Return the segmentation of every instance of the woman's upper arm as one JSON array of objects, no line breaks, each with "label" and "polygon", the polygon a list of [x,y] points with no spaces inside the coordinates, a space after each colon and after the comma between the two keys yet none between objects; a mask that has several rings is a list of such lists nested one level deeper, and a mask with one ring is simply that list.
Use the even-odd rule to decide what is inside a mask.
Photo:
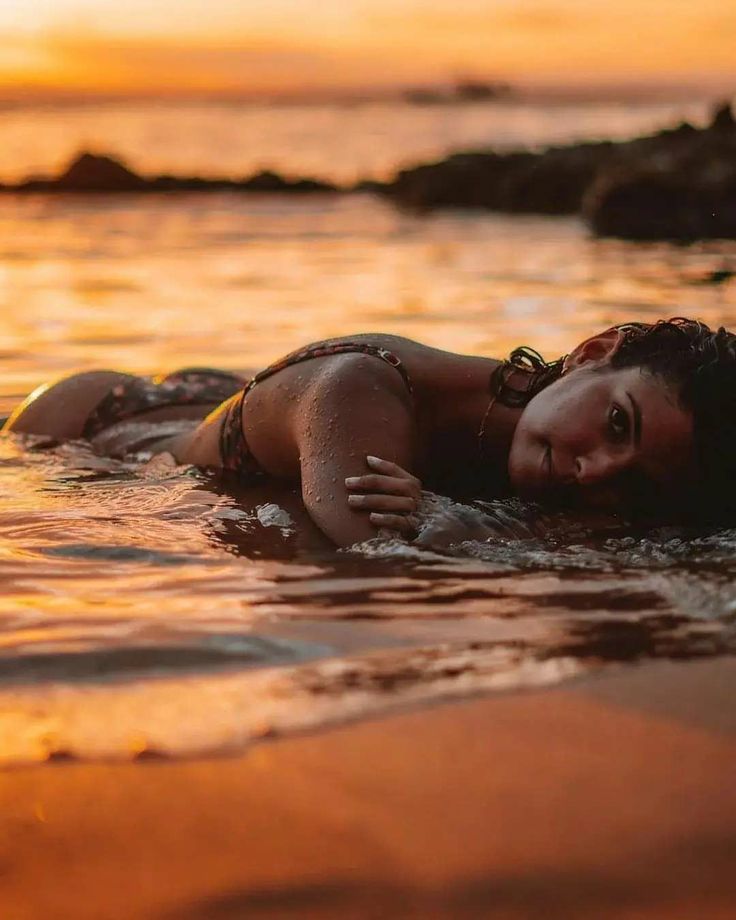
[{"label": "woman's upper arm", "polygon": [[395,462],[407,469],[412,469],[415,450],[414,412],[411,397],[401,377],[393,367],[371,356],[352,354],[331,361],[303,394],[295,424],[295,431],[300,457],[303,500],[312,518],[328,537],[343,547],[375,536],[375,529],[364,512],[354,511],[348,505],[344,478],[369,472],[366,462],[366,455],[376,455]]}]

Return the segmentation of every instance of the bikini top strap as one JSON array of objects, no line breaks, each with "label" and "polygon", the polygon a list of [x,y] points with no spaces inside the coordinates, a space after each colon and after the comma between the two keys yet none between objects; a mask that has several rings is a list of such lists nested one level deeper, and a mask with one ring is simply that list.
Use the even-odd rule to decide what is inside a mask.
[{"label": "bikini top strap", "polygon": [[377,357],[394,367],[400,374],[410,394],[412,394],[412,386],[406,370],[398,356],[387,350],[367,343],[349,342],[338,343],[318,343],[291,353],[255,375],[228,407],[219,432],[219,441],[221,461],[224,469],[234,471],[244,475],[261,474],[260,466],[251,452],[243,433],[242,424],[243,404],[248,393],[260,382],[286,367],[316,358],[348,353],[362,353]]},{"label": "bikini top strap", "polygon": [[338,343],[318,343],[293,352],[256,374],[250,381],[245,389],[244,393],[248,392],[259,383],[286,367],[317,358],[349,353],[361,353],[376,357],[384,361],[396,369],[400,374],[410,394],[413,393],[411,382],[407,372],[399,357],[386,349],[365,343],[353,342],[340,342]]}]

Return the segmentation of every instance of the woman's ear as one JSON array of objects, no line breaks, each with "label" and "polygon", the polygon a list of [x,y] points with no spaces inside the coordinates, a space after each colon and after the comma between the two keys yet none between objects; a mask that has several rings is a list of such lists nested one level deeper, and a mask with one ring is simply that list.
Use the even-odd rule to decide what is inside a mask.
[{"label": "woman's ear", "polygon": [[566,358],[563,365],[563,373],[590,363],[603,363],[613,356],[624,340],[624,333],[615,326],[603,332],[589,338],[576,347]]}]

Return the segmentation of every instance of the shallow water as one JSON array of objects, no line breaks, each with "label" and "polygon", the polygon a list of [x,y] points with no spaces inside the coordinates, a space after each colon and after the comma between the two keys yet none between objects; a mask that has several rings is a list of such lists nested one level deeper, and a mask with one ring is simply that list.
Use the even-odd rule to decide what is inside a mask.
[{"label": "shallow water", "polygon": [[60,757],[187,756],[236,750],[260,738],[442,699],[554,683],[596,670],[653,658],[695,658],[736,652],[736,529],[692,537],[670,530],[635,537],[616,531],[596,537],[552,526],[542,537],[508,537],[508,511],[495,541],[456,545],[440,553],[381,538],[347,553],[311,549],[288,522],[289,495],[277,496],[281,504],[228,496],[214,477],[160,457],[146,464],[99,460],[81,444],[52,448],[3,440],[0,472],[2,560],[2,647],[0,651],[0,747],[5,764]]},{"label": "shallow water", "polygon": [[[146,464],[98,459],[83,444],[55,446],[0,439],[0,752],[6,764],[51,757],[183,755],[237,749],[257,738],[434,700],[548,683],[656,657],[700,657],[734,652],[736,530],[696,534],[665,530],[642,534],[614,528],[596,535],[558,520],[533,536],[523,531],[530,509],[506,509],[496,540],[418,549],[385,539],[345,554],[314,547],[287,522],[294,496],[273,491],[233,496],[217,478],[158,458]],[[377,328],[454,350],[500,355],[523,341],[558,355],[593,330],[618,321],[683,313],[736,325],[736,282],[708,283],[712,271],[736,268],[736,244],[716,241],[690,247],[591,240],[578,220],[451,214],[419,218],[363,195],[303,201],[221,195],[203,198],[5,199],[0,203],[0,353],[2,360],[0,411],[47,378],[80,368],[110,366],[145,373],[207,363],[234,369],[258,367],[307,340]],[[428,503],[425,524],[449,505]]]}]

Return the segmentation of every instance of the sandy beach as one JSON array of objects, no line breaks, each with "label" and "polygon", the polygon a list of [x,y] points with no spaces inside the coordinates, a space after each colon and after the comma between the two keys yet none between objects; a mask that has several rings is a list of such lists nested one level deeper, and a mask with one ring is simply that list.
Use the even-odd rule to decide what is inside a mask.
[{"label": "sandy beach", "polygon": [[445,705],[295,738],[264,743],[239,757],[187,762],[147,761],[121,765],[62,762],[1,774],[3,917],[14,920],[38,918],[180,918],[188,920],[252,917],[309,917],[680,918],[733,916],[736,796],[732,781],[736,755],[736,661],[726,658],[699,662],[660,662],[615,670],[549,690],[511,694]]}]

